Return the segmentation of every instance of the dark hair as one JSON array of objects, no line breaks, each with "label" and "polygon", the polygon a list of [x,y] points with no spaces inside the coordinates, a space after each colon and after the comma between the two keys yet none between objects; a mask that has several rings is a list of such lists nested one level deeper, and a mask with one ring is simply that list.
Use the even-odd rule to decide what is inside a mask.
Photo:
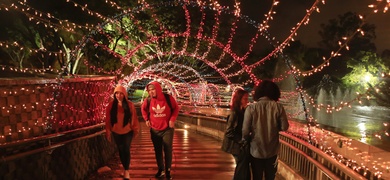
[{"label": "dark hair", "polygon": [[270,80],[262,80],[254,89],[254,94],[253,96],[254,100],[257,100],[262,97],[267,97],[275,101],[278,101],[280,97],[281,93],[279,88],[275,83]]},{"label": "dark hair", "polygon": [[[114,94],[114,99],[112,107],[110,111],[110,115],[111,125],[112,127],[116,122],[117,124],[117,114],[118,104],[118,100],[115,95],[115,92]],[[124,110],[124,118],[123,127],[127,125],[128,124],[131,117],[131,114],[128,102],[127,101],[125,97],[122,102],[122,106]]]},{"label": "dark hair", "polygon": [[241,107],[242,103],[241,105],[241,100],[245,94],[246,94],[250,95],[249,94],[248,92],[242,89],[236,89],[234,93],[233,94],[231,106],[231,110],[237,112],[242,111]]}]

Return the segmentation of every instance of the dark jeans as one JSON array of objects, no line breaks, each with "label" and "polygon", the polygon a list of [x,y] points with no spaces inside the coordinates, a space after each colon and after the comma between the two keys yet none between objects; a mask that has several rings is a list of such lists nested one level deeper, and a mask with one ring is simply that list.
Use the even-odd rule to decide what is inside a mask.
[{"label": "dark jeans", "polygon": [[132,141],[133,135],[133,131],[128,132],[130,133],[122,134],[117,134],[113,132],[112,133],[113,138],[116,144],[118,149],[121,162],[125,170],[129,170],[131,154],[130,156],[130,146]]},{"label": "dark jeans", "polygon": [[170,170],[172,163],[172,153],[173,149],[172,147],[173,141],[174,129],[172,128],[168,128],[164,130],[161,131],[155,130],[151,128],[150,131],[155,153],[155,156],[159,170],[164,170],[163,153],[163,149],[164,151],[165,165],[165,170]]},{"label": "dark jeans", "polygon": [[250,168],[250,163],[251,157],[250,152],[249,145],[246,146],[241,148],[240,153],[239,155],[234,155],[236,162],[236,166],[234,174],[233,180],[249,180],[251,179]]},{"label": "dark jeans", "polygon": [[267,159],[260,159],[252,157],[251,158],[251,165],[252,169],[253,179],[257,180],[261,180],[263,179],[263,175],[265,172],[265,179],[268,180],[274,180],[276,175],[278,162],[277,159],[277,155]]}]

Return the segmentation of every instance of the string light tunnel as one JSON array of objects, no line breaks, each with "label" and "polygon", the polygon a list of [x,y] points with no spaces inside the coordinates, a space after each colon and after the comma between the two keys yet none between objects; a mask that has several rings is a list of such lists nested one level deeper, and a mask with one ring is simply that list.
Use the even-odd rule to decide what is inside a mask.
[{"label": "string light tunnel", "polygon": [[[22,72],[32,72],[49,71],[58,72],[61,78],[63,74],[79,76],[71,69],[81,63],[97,74],[109,75],[118,77],[118,83],[122,84],[131,89],[143,88],[149,80],[158,80],[178,99],[184,104],[195,105],[202,104],[201,99],[185,99],[184,95],[192,94],[192,98],[200,97],[202,93],[206,93],[209,99],[214,99],[208,102],[212,107],[218,107],[221,103],[221,99],[217,84],[222,83],[233,87],[252,87],[266,77],[261,74],[263,68],[268,67],[277,61],[282,62],[287,68],[280,72],[275,72],[273,82],[292,82],[294,87],[292,91],[284,92],[281,101],[290,102],[293,96],[299,107],[289,114],[290,119],[304,116],[308,126],[303,127],[300,132],[292,132],[308,138],[310,144],[321,144],[326,141],[322,129],[318,127],[317,120],[313,118],[310,106],[319,111],[330,113],[350,108],[354,102],[360,102],[363,97],[369,97],[369,91],[378,91],[377,87],[368,88],[366,93],[360,93],[353,97],[336,105],[319,104],[302,86],[302,79],[313,75],[329,67],[333,59],[342,56],[341,51],[350,49],[348,44],[357,34],[364,35],[364,31],[359,26],[354,33],[339,40],[338,49],[334,49],[327,57],[323,57],[323,63],[313,66],[308,70],[299,69],[283,51],[291,44],[298,35],[300,28],[310,23],[311,14],[320,13],[321,6],[325,5],[325,1],[315,0],[300,20],[290,29],[290,33],[280,41],[269,32],[272,22],[276,20],[275,15],[279,4],[283,3],[276,0],[270,1],[268,11],[259,15],[264,19],[258,20],[253,20],[243,12],[239,1],[224,3],[216,1],[189,0],[163,1],[156,3],[141,0],[133,7],[125,8],[110,0],[104,1],[112,8],[117,9],[117,15],[110,17],[90,9],[87,4],[83,5],[70,0],[65,1],[101,21],[98,25],[85,24],[79,25],[56,17],[49,13],[42,12],[30,6],[27,1],[18,1],[7,6],[2,6],[0,10],[7,11],[17,11],[26,15],[32,21],[47,28],[66,31],[71,33],[78,34],[79,30],[89,31],[72,50],[54,52],[43,48],[28,50],[32,53],[46,52],[47,56],[64,56],[68,53],[69,61],[61,70],[51,69],[20,69],[1,65],[0,68]],[[390,164],[378,164],[372,165],[355,163],[333,154],[332,149],[324,148],[325,151],[357,171],[363,169],[373,171],[379,177]],[[366,4],[373,9],[372,14],[387,12],[390,2],[377,0],[376,4]],[[0,47],[9,48],[26,49],[18,42],[0,42]],[[58,103],[54,101],[48,100],[47,107],[51,101],[51,106],[60,106],[75,110],[71,105]],[[268,54],[260,56],[255,51],[264,47],[273,49]],[[55,88],[65,90],[73,90],[61,87],[61,79]],[[388,132],[376,132],[375,137],[381,138],[383,134]],[[193,84],[200,84],[206,91],[201,91]],[[13,108],[5,106],[1,110],[6,111]],[[242,43],[244,33],[248,42]],[[388,77],[389,73],[384,73],[382,77]],[[106,93],[107,98],[112,94]],[[0,134],[0,138],[5,136]]]}]

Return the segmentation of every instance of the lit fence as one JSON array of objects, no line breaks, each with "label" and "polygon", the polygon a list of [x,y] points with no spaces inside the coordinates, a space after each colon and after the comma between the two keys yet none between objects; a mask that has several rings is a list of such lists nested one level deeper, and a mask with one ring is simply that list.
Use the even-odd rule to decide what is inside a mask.
[{"label": "lit fence", "polygon": [[305,179],[328,180],[342,179],[349,180],[367,179],[365,178],[339,162],[322,151],[306,142],[285,132],[281,132],[280,135],[281,149],[280,147],[279,160],[280,160],[291,168],[293,169]]}]

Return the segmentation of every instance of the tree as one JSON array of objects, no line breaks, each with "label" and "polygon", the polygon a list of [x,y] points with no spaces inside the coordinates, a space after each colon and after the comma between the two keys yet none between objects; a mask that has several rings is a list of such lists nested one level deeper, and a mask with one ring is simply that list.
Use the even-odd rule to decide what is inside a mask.
[{"label": "tree", "polygon": [[[173,62],[195,68],[198,73],[214,76],[217,71],[196,57],[204,55],[205,59],[215,64],[216,68],[222,68],[232,61],[231,57],[226,53],[223,57],[223,48],[217,48],[217,46],[212,44],[216,41],[222,44],[227,43],[227,38],[225,34],[229,34],[231,26],[218,24],[215,19],[217,13],[211,9],[187,5],[170,4],[164,1],[148,1],[151,8],[147,8],[139,11],[131,11],[118,15],[112,20],[102,23],[101,28],[97,28],[94,32],[90,34],[90,40],[85,47],[90,66],[104,67],[104,71],[113,71],[119,68],[128,69],[124,74],[129,74],[132,70],[132,66],[138,66],[141,62],[143,67],[147,67],[153,64],[168,62]],[[229,70],[235,68],[235,72],[241,69],[236,62],[236,66],[230,67]],[[235,17],[230,14],[226,14],[223,18],[230,19]],[[203,31],[199,33],[199,25],[203,23],[202,27]],[[190,19],[185,19],[188,12]],[[215,39],[208,41],[205,39],[212,39],[215,34]],[[201,20],[203,11],[205,18]],[[187,73],[182,76],[189,76]],[[194,54],[194,56],[188,55],[189,54]],[[202,37],[197,36],[201,34]]]},{"label": "tree", "polygon": [[[342,15],[339,15],[337,19],[331,19],[328,24],[321,24],[322,29],[319,33],[322,39],[320,43],[320,46],[324,51],[329,53],[333,51],[334,52],[340,49],[339,41],[345,44],[345,41],[343,41],[343,37],[347,37],[350,41],[347,42],[347,46],[349,47],[349,51],[347,48],[342,48],[339,53],[343,56],[333,57],[328,68],[326,68],[321,72],[324,74],[328,74],[338,81],[348,73],[350,69],[347,68],[347,62],[352,58],[362,51],[371,52],[375,52],[376,50],[375,44],[372,41],[376,38],[375,33],[375,25],[364,23],[359,17],[356,13],[348,12]],[[362,33],[359,32],[364,32],[364,36]],[[361,29],[361,31],[357,30]]]},{"label": "tree", "polygon": [[377,86],[375,87],[370,84],[372,83],[368,83],[369,87],[370,85],[369,94],[370,94],[375,97],[375,99],[378,104],[379,105],[383,106],[390,107],[390,77],[389,75],[385,75],[379,79],[381,83]]},{"label": "tree", "polygon": [[[12,48],[2,48],[2,54],[8,54],[9,62],[3,64],[12,64],[11,60],[18,63],[18,67],[41,68],[56,67],[60,68],[67,66],[77,72],[77,63],[80,58],[81,52],[73,52],[76,56],[75,61],[70,61],[69,54],[79,42],[78,42],[87,30],[79,27],[86,23],[91,24],[98,22],[96,17],[87,15],[80,7],[74,7],[71,3],[46,0],[32,0],[25,4],[21,4],[18,9],[14,9],[10,8],[10,11],[1,11],[0,26],[1,35],[0,40],[9,43],[14,42],[18,43],[18,47]],[[98,7],[107,14],[112,13],[111,9],[101,5],[101,2],[93,1],[88,8]],[[2,5],[11,7],[13,1],[7,0]],[[41,12],[39,15],[35,12]],[[73,29],[73,26],[78,27]],[[28,6],[30,8],[24,8]]]},{"label": "tree", "polygon": [[345,85],[349,87],[353,88],[358,92],[365,92],[367,88],[371,85],[371,86],[375,86],[379,84],[382,73],[386,73],[389,69],[383,62],[381,58],[377,57],[376,53],[370,52],[360,52],[356,57],[348,61],[347,67],[353,70],[342,78]]},{"label": "tree", "polygon": [[352,56],[357,53],[361,51],[367,51],[376,52],[376,46],[372,41],[376,38],[375,31],[375,25],[366,23],[362,21],[356,13],[348,12],[342,15],[339,15],[337,19],[331,19],[328,24],[321,24],[322,29],[319,33],[322,39],[320,42],[320,47],[327,50],[335,50],[339,49],[339,41],[343,42],[343,37],[351,38],[347,44],[350,50],[341,52],[344,55],[348,55]]},{"label": "tree", "polygon": [[31,56],[31,52],[24,48],[21,48],[14,43],[15,46],[6,47],[4,48],[3,46],[3,51],[8,55],[11,61],[7,62],[10,63],[15,67],[19,67],[17,68],[23,69],[26,63],[25,61]]},{"label": "tree", "polygon": [[382,52],[381,57],[385,65],[385,66],[390,67],[390,50],[388,49],[387,49]]}]

